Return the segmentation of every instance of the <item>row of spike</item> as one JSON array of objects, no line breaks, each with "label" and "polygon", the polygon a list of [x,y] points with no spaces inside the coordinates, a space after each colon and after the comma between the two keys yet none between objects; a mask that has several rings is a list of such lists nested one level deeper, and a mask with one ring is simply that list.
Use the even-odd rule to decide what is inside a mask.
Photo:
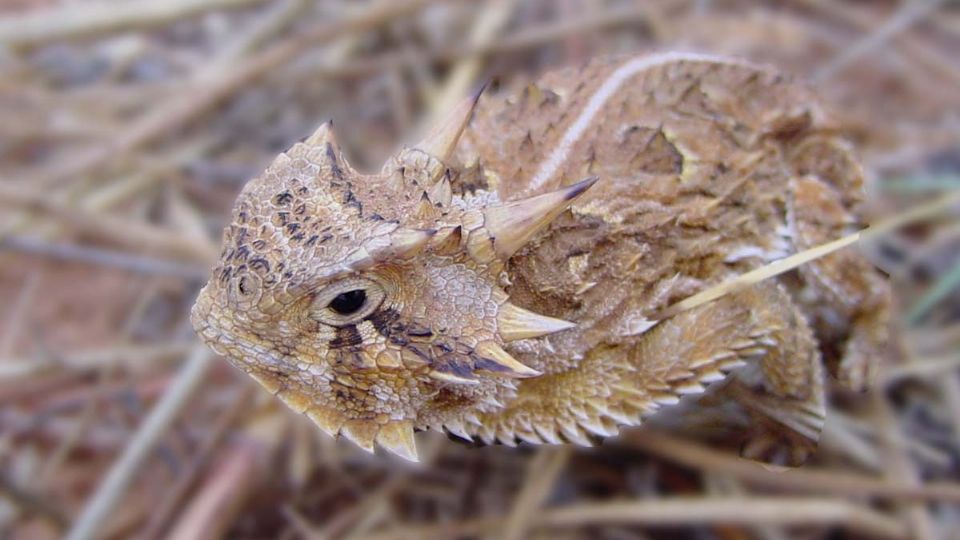
[{"label": "row of spike", "polygon": [[747,365],[741,357],[754,354],[753,349],[743,346],[740,350],[718,355],[709,362],[709,368],[670,388],[659,391],[645,390],[636,386],[636,382],[611,384],[610,388],[620,395],[619,404],[609,404],[599,397],[585,397],[568,406],[566,417],[552,419],[540,424],[527,418],[515,418],[510,422],[493,422],[483,423],[474,415],[447,421],[442,427],[447,431],[471,442],[475,436],[487,444],[499,443],[516,447],[518,440],[532,444],[561,444],[568,442],[583,446],[594,446],[590,436],[609,437],[617,435],[621,426],[638,426],[643,418],[664,406],[676,405],[684,395],[702,393],[708,384],[724,379],[730,371]]},{"label": "row of spike", "polygon": [[[643,392],[633,387],[615,383],[612,388],[625,395],[624,408],[615,405],[611,406],[596,400],[582,399],[579,404],[570,407],[570,416],[564,419],[558,419],[545,425],[536,423],[527,419],[518,419],[518,424],[511,429],[491,423],[484,424],[475,414],[468,414],[464,420],[450,420],[443,425],[443,429],[466,440],[472,441],[471,431],[487,445],[497,442],[514,447],[518,439],[531,444],[561,444],[566,441],[583,446],[594,446],[590,436],[609,437],[617,435],[620,426],[635,426],[640,424],[643,417],[664,406],[677,404],[683,395],[703,392],[706,385],[724,379],[730,371],[747,365],[742,357],[757,354],[749,341],[734,346],[728,353],[716,355],[709,363],[711,368],[691,376],[690,380],[676,386],[665,392]],[[416,447],[411,458],[407,450],[413,442],[412,423],[396,423],[410,426],[405,430],[398,425],[377,433],[376,440],[382,447],[406,459],[415,459]],[[341,429],[341,434],[358,444],[365,439],[350,432],[344,433]],[[364,448],[372,452],[372,442],[368,442]],[[811,416],[815,418],[818,411],[811,411]]]},{"label": "row of spike", "polygon": [[468,212],[464,216],[462,225],[448,228],[442,232],[435,229],[399,229],[391,234],[390,245],[370,255],[384,259],[393,258],[408,259],[420,253],[428,246],[436,253],[447,254],[461,248],[463,237],[466,232],[466,249],[479,263],[488,263],[496,259],[504,261],[510,258],[592,186],[596,183],[598,177],[590,177],[575,184],[544,194]]},{"label": "row of spike", "polygon": [[414,435],[413,422],[408,420],[394,420],[381,424],[371,420],[349,419],[344,415],[332,409],[314,406],[312,400],[302,393],[293,389],[286,388],[275,379],[251,371],[250,375],[267,390],[281,399],[285,404],[298,413],[304,414],[314,422],[320,429],[333,438],[342,436],[368,452],[374,452],[374,443],[378,444],[389,452],[410,461],[418,462],[418,457]]},{"label": "row of spike", "polygon": [[[519,250],[539,231],[552,221],[599,179],[594,176],[549,193],[486,208],[480,212],[483,216],[474,216],[474,225],[482,226],[488,235],[472,234],[468,237],[468,251],[482,262],[488,262],[496,258],[506,260]],[[470,121],[485,87],[481,87],[472,97],[461,102],[435,130],[413,147],[435,157],[443,163],[449,162],[463,133]],[[448,179],[443,177],[433,178],[431,186],[425,191],[426,198],[435,203],[449,205],[452,193]],[[443,175],[443,169],[438,169],[438,174]]]}]

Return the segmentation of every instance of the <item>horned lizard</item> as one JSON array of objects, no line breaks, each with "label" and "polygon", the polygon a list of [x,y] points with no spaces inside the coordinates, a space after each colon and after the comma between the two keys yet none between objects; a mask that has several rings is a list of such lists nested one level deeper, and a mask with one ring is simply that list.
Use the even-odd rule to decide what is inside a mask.
[{"label": "horned lizard", "polygon": [[824,419],[826,370],[854,389],[864,387],[886,346],[890,296],[885,278],[854,250],[836,253],[788,274],[660,321],[655,313],[676,301],[749,270],[859,228],[863,173],[840,129],[809,88],[770,69],[737,60],[675,53],[599,61],[550,73],[512,97],[476,96],[464,102],[421,143],[399,150],[377,174],[359,174],[347,162],[328,123],[284,153],[241,191],[224,235],[222,255],[192,311],[193,326],[206,343],[332,437],[341,436],[372,452],[375,444],[406,459],[416,460],[415,430],[434,429],[487,443],[590,443],[676,405],[683,396],[718,387],[712,394],[737,404],[756,429],[744,448],[750,456],[788,464],[801,461],[815,445]]}]

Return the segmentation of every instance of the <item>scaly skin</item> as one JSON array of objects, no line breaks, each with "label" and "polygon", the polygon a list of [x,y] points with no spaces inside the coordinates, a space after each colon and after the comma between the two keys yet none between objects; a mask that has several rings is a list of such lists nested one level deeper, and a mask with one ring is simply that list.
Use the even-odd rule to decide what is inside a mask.
[{"label": "scaly skin", "polygon": [[224,238],[224,253],[193,311],[194,326],[206,342],[333,436],[342,435],[371,451],[376,443],[408,459],[416,459],[412,430],[432,428],[491,442],[590,443],[592,435],[608,436],[715,384],[709,398],[736,403],[751,429],[744,451],[752,457],[790,464],[801,462],[815,446],[824,415],[823,361],[851,387],[863,387],[885,346],[890,293],[884,278],[854,251],[831,255],[790,274],[656,323],[653,316],[659,310],[710,285],[856,229],[863,174],[837,128],[809,90],[769,70],[736,61],[690,55],[657,55],[643,58],[606,60],[550,74],[511,98],[489,97],[464,105],[426,141],[393,157],[378,175],[359,175],[344,161],[328,126],[283,154],[241,193]]}]

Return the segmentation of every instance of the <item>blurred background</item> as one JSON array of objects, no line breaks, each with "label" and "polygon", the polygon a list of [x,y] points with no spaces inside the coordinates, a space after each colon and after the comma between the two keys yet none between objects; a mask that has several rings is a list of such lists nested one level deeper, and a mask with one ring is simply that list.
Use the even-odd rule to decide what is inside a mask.
[{"label": "blurred background", "polygon": [[833,396],[819,455],[802,469],[779,473],[675,432],[632,430],[595,448],[471,448],[431,433],[418,434],[422,464],[411,464],[334,442],[197,344],[187,321],[189,307],[217,251],[222,226],[237,191],[275,156],[330,117],[353,164],[369,172],[485,79],[513,88],[544,70],[604,55],[678,49],[737,55],[769,63],[812,82],[839,113],[867,168],[871,219],[893,216],[960,188],[960,2],[919,0],[1,0],[0,5],[0,538],[474,538],[727,539],[960,538],[960,518],[960,212],[944,212],[860,246],[892,278],[898,298],[898,362],[886,368],[874,393]]}]

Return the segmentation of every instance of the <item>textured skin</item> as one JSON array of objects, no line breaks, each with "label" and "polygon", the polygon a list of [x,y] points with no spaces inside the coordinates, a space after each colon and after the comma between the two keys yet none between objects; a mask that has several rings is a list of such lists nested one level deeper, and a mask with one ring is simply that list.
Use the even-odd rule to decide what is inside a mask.
[{"label": "textured skin", "polygon": [[[412,428],[435,428],[488,442],[590,443],[593,436],[608,436],[715,383],[699,408],[729,401],[751,429],[743,450],[750,456],[780,463],[799,463],[814,448],[824,419],[824,364],[852,388],[865,386],[886,345],[890,293],[885,279],[856,252],[847,251],[818,260],[797,271],[656,323],[655,312],[700,290],[794,252],[831,240],[860,227],[857,214],[862,195],[862,172],[846,142],[810,90],[770,70],[730,60],[687,55],[658,55],[643,58],[609,59],[549,74],[512,97],[483,97],[451,157],[404,149],[375,176],[358,175],[345,163],[327,127],[283,155],[242,192],[224,239],[224,253],[192,314],[195,327],[204,340],[330,434],[344,436],[370,450],[375,441],[394,453],[414,459]],[[494,213],[483,211],[501,204],[559,190],[591,175],[600,179],[582,194],[568,194],[568,207],[514,253],[500,254]],[[386,300],[352,325],[329,326],[329,295],[347,288],[343,280],[370,279]],[[508,339],[503,317],[512,305],[577,325],[531,339]],[[536,372],[511,364],[504,352]]]}]

